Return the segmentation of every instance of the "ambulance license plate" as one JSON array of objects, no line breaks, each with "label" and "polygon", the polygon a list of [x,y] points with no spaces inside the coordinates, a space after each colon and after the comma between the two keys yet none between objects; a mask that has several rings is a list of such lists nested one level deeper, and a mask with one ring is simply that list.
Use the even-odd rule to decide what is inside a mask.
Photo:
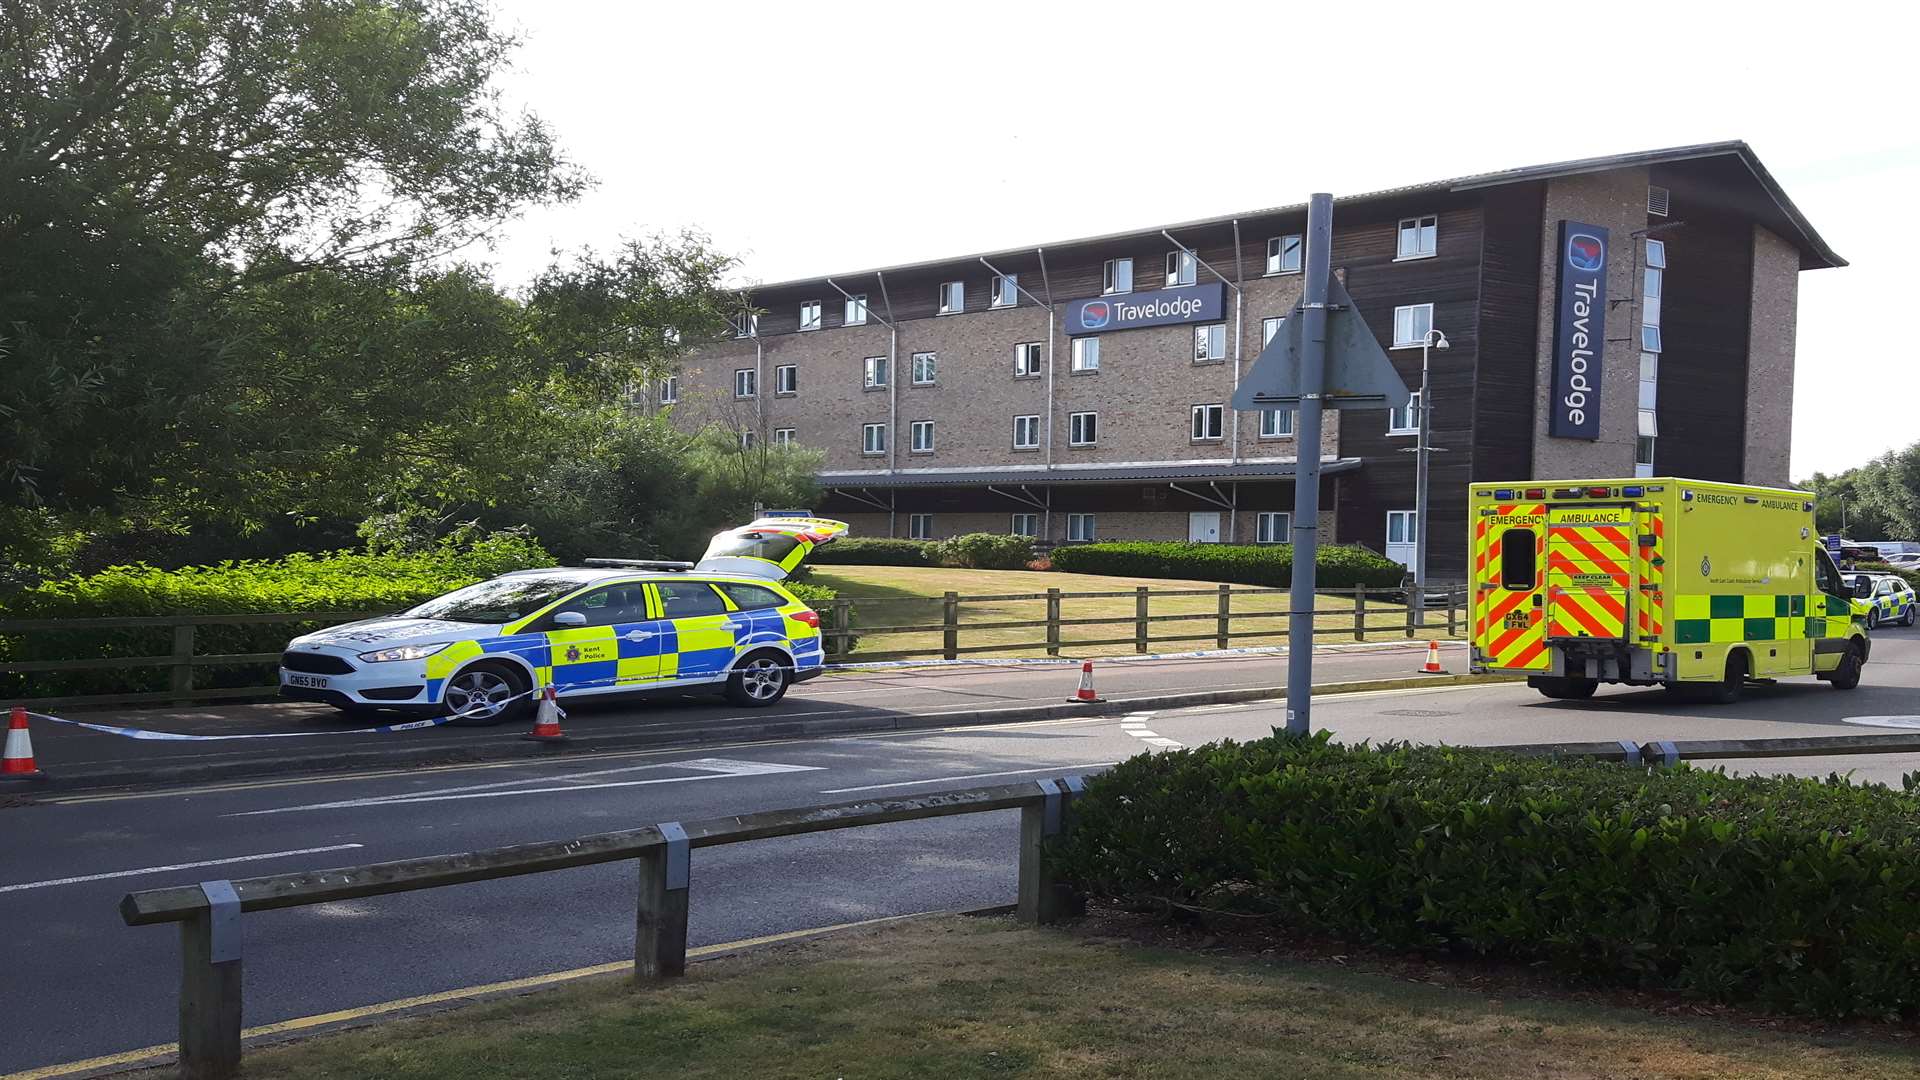
[{"label": "ambulance license plate", "polygon": [[286,685],[303,688],[324,689],[328,688],[329,679],[325,677],[299,674],[287,674],[285,677]]},{"label": "ambulance license plate", "polygon": [[1530,613],[1523,611],[1514,611],[1506,614],[1504,618],[1504,627],[1508,629],[1526,629],[1531,625]]}]

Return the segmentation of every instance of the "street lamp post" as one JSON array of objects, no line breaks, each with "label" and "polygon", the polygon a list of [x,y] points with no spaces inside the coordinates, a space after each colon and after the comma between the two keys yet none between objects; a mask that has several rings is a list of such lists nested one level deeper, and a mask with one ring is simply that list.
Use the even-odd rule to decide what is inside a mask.
[{"label": "street lamp post", "polygon": [[1428,526],[1430,436],[1430,393],[1429,362],[1431,349],[1447,349],[1450,343],[1439,329],[1428,329],[1422,340],[1422,365],[1417,422],[1416,463],[1416,492],[1414,576],[1414,589],[1409,601],[1416,625],[1424,627],[1427,585],[1426,565]]}]

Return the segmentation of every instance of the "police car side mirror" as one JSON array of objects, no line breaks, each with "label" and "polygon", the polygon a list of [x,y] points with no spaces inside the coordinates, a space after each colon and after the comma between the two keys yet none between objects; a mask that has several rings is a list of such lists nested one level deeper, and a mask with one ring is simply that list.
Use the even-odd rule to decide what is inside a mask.
[{"label": "police car side mirror", "polygon": [[562,611],[556,613],[552,618],[552,625],[557,628],[572,628],[583,627],[587,625],[587,618],[584,613],[576,611]]}]

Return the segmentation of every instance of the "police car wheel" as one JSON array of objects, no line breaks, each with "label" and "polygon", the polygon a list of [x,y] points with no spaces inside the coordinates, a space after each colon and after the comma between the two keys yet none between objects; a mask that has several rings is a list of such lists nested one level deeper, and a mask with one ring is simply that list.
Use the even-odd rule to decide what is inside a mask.
[{"label": "police car wheel", "polygon": [[483,665],[465,669],[448,683],[442,699],[448,713],[455,716],[450,723],[465,726],[485,726],[499,724],[523,715],[530,706],[530,700],[523,695],[528,688],[522,675],[515,669],[504,666]]},{"label": "police car wheel", "polygon": [[784,657],[774,653],[767,652],[754,655],[737,666],[727,682],[725,693],[729,701],[737,705],[749,707],[762,707],[774,704],[783,697],[791,682],[789,664]]},{"label": "police car wheel", "polygon": [[1910,604],[1905,615],[1903,625],[1909,627],[1913,627],[1916,622],[1916,607]]},{"label": "police car wheel", "polygon": [[1878,608],[1870,609],[1867,617],[1866,624],[1867,629],[1871,630],[1879,628],[1880,618]]}]

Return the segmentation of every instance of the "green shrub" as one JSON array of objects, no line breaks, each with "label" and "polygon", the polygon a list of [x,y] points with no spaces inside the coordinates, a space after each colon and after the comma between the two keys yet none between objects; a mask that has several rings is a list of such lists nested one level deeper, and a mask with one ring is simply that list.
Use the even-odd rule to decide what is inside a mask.
[{"label": "green shrub", "polygon": [[1212,746],[1130,759],[1090,784],[1070,836],[1050,852],[1062,873],[1095,895],[1129,902],[1259,914],[1307,930],[1383,947],[1446,950],[1550,967],[1565,974],[1837,1018],[1914,1016],[1920,992],[1920,797],[1879,787],[1792,777],[1738,776],[1689,769],[1655,772],[1608,763],[1529,759],[1481,749],[1337,746],[1322,736]]},{"label": "green shrub", "polygon": [[929,542],[903,539],[853,537],[842,539],[818,549],[809,558],[808,562],[814,565],[862,565],[927,566],[934,565],[929,550],[932,546]]},{"label": "green shrub", "polygon": [[[119,566],[91,575],[49,581],[9,597],[0,617],[58,619],[251,613],[396,611],[473,582],[513,570],[553,565],[553,558],[535,542],[520,534],[502,533],[460,544],[445,544],[414,554],[373,555],[350,552],[298,554],[277,560],[243,561],[165,571],[146,566]],[[82,631],[26,631],[0,637],[0,656],[12,661],[152,656],[172,653],[172,632],[164,626]],[[155,668],[0,676],[0,689],[11,696],[37,697],[97,693],[127,693],[167,689],[168,670]],[[195,651],[203,656],[278,652],[289,638],[339,621],[322,619],[308,622],[196,627]],[[258,663],[196,668],[196,687],[259,686],[271,681],[275,665]]]},{"label": "green shrub", "polygon": [[932,544],[929,554],[940,566],[975,569],[1024,570],[1034,557],[1032,539],[1022,536],[978,532],[965,534]]},{"label": "green shrub", "polygon": [[[1292,545],[1235,545],[1176,542],[1114,542],[1056,547],[1051,554],[1052,567],[1059,571],[1134,577],[1192,579],[1284,588],[1291,584]],[[1389,588],[1400,584],[1405,572],[1402,565],[1363,547],[1334,545],[1320,548],[1316,565],[1319,588]]]}]

